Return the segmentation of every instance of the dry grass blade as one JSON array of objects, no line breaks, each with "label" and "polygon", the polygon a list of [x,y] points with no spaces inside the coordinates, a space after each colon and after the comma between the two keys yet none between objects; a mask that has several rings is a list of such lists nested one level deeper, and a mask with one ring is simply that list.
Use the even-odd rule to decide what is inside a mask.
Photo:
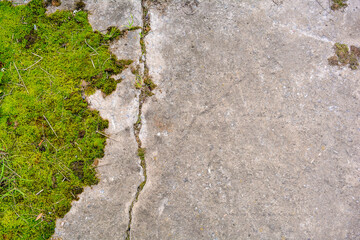
[{"label": "dry grass blade", "polygon": [[16,65],[14,61],[13,63],[15,68],[18,74],[20,80],[22,81],[23,85],[23,86],[26,90],[29,95],[29,92],[22,78]]},{"label": "dry grass blade", "polygon": [[38,221],[43,215],[43,213],[41,213],[36,217],[35,221]]},{"label": "dry grass blade", "polygon": [[97,54],[99,53],[92,47],[87,43],[86,38],[85,41],[86,45],[90,48]]},{"label": "dry grass blade", "polygon": [[44,58],[34,53],[31,53],[34,55],[40,58],[40,59],[33,64],[28,67],[25,69],[20,69],[24,71],[25,71],[31,68],[40,62],[40,61]]},{"label": "dry grass blade", "polygon": [[43,115],[44,118],[52,130],[53,132],[56,136],[57,138],[58,136],[51,125],[47,118],[46,119],[45,115]]},{"label": "dry grass blade", "polygon": [[99,134],[104,136],[112,140],[120,142],[118,141],[120,140],[117,140],[113,138],[112,138],[105,134],[98,131],[96,131],[96,133],[100,133]]}]

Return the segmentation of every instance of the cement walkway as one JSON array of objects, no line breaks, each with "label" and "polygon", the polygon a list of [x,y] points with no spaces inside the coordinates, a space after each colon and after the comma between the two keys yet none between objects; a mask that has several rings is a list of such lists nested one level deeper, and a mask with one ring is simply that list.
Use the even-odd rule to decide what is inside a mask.
[{"label": "cement walkway", "polygon": [[[98,170],[101,180],[99,185],[87,188],[66,216],[58,221],[55,236],[64,239],[124,239],[128,237],[135,240],[172,239],[186,240],[191,239],[233,240],[238,239],[360,239],[360,147],[359,123],[360,70],[351,70],[347,67],[329,66],[327,59],[334,54],[333,44],[339,42],[360,47],[360,0],[348,0],[349,7],[342,11],[331,11],[328,0],[307,1],[299,0],[182,0],[158,0],[149,6],[145,1],[135,0],[99,1],[85,1],[94,29],[104,30],[109,26],[123,26],[133,16],[135,25],[141,25],[150,18],[151,30],[145,38],[146,55],[141,52],[139,32],[132,32],[125,38],[113,43],[112,50],[121,58],[131,58],[143,69],[148,67],[150,75],[158,86],[154,93],[142,106],[140,140],[146,151],[146,185],[135,202],[134,198],[145,175],[136,152],[138,147],[133,128],[139,112],[139,91],[134,88],[135,77],[129,70],[120,76],[124,79],[115,93],[105,99],[98,93],[89,98],[91,105],[110,121],[108,145],[104,159],[100,160]],[[62,8],[71,7],[72,2],[63,0]]]}]

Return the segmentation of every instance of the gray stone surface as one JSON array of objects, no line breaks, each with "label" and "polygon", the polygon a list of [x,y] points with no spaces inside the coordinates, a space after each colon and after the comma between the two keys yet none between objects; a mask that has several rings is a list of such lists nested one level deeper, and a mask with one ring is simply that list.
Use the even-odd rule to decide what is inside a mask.
[{"label": "gray stone surface", "polygon": [[135,61],[137,63],[139,63],[139,59],[141,55],[141,50],[139,46],[141,29],[137,29],[139,30],[130,31],[123,37],[113,41],[110,46],[110,51],[118,57],[118,59],[131,59]]},{"label": "gray stone surface", "polygon": [[[140,0],[98,0],[84,0],[85,6],[85,10],[89,12],[89,21],[92,26],[94,30],[105,31],[110,26],[114,26],[120,29],[126,29],[131,22],[133,26],[141,26],[141,19],[142,13]],[[62,0],[59,7],[50,6],[47,12],[51,13],[57,10],[75,10],[75,4],[79,0]],[[16,0],[19,1],[28,1],[26,0]]]},{"label": "gray stone surface", "polygon": [[339,239],[360,239],[359,130],[359,87],[360,71],[352,71],[346,67],[330,67],[326,59],[334,54],[333,45],[337,41],[360,46],[360,1],[348,0],[349,6],[343,11],[331,12],[328,1],[283,0],[203,1],[193,4],[187,4],[195,1],[174,1],[160,11],[157,7],[151,9],[151,31],[146,38],[147,60],[151,75],[159,86],[154,97],[144,105],[142,141],[146,150],[148,181],[133,211],[132,239]]}]

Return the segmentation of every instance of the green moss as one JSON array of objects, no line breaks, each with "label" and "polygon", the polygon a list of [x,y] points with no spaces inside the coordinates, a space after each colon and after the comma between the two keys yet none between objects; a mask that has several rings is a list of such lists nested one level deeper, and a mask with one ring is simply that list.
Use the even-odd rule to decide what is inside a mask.
[{"label": "green moss", "polygon": [[337,55],[338,59],[338,61],[342,64],[347,64],[349,61],[349,49],[347,45],[346,44],[336,43],[335,44],[335,54]]},{"label": "green moss", "polygon": [[339,9],[347,7],[349,5],[345,2],[347,2],[347,0],[332,0],[333,5],[332,3],[331,8],[331,9],[335,11],[335,10],[339,10]]},{"label": "green moss", "polygon": [[121,31],[117,28],[113,26],[112,26],[107,29],[107,32],[105,36],[105,40],[113,40],[123,36],[128,32],[124,31]]},{"label": "green moss", "polygon": [[88,110],[85,94],[100,88],[105,94],[110,94],[116,87],[117,82],[111,76],[119,73],[131,64],[131,60],[119,60],[108,51],[108,44],[113,38],[93,31],[87,20],[87,12],[58,11],[47,17],[42,0],[35,0],[26,5],[14,7],[10,2],[0,1],[0,153],[0,239],[47,239],[53,234],[56,218],[61,217],[69,210],[71,203],[86,185],[96,184],[98,181],[93,165],[94,160],[103,156],[106,137],[97,133],[108,127],[108,122],[102,119],[97,111]]},{"label": "green moss", "polygon": [[145,148],[138,148],[138,155],[140,159],[144,159],[146,151]]},{"label": "green moss", "polygon": [[142,53],[144,56],[146,54],[146,50],[144,38],[141,34],[140,42]]},{"label": "green moss", "polygon": [[121,37],[123,37],[127,35],[128,31],[131,31],[136,30],[142,28],[138,26],[128,26],[128,28],[123,30],[120,30],[116,27],[112,26],[107,29],[107,33],[105,34],[104,39],[106,41],[112,41]]},{"label": "green moss", "polygon": [[150,91],[153,91],[157,86],[148,75],[147,77],[145,77],[144,81],[145,85],[149,88]]},{"label": "green moss", "polygon": [[352,54],[351,53],[349,60],[349,67],[353,70],[354,70],[358,69],[359,63],[357,58],[356,55]]},{"label": "green moss", "polygon": [[350,46],[350,50],[349,52],[349,47],[345,44],[336,43],[334,46],[335,52],[336,55],[329,58],[328,59],[328,63],[333,66],[337,65],[341,65],[343,66],[348,64],[349,66],[352,70],[356,70],[358,68],[359,64],[358,58],[360,57],[360,49],[354,46]]}]

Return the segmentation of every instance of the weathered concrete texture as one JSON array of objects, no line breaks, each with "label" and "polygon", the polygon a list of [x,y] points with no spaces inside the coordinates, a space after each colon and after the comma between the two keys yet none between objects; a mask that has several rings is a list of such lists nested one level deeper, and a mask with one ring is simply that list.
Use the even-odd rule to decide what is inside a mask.
[{"label": "weathered concrete texture", "polygon": [[105,1],[101,0],[89,0],[85,1],[86,5],[86,9],[92,13],[89,17],[89,20],[94,29],[105,30],[107,29],[102,27],[107,26],[115,26],[121,29],[125,29],[130,23],[134,26],[141,26],[142,21],[141,18],[142,14],[141,5],[141,1],[137,0],[121,0],[113,1],[109,0]]},{"label": "weathered concrete texture", "polygon": [[110,45],[110,51],[117,56],[118,59],[130,59],[134,60],[137,64],[139,63],[139,59],[141,55],[141,48],[139,47],[141,30],[139,28],[138,30],[130,31],[124,36],[123,37],[113,41]]},{"label": "weathered concrete texture", "polygon": [[150,10],[152,30],[146,38],[147,58],[150,74],[158,85],[157,93],[144,106],[142,142],[147,149],[146,157],[148,181],[134,209],[131,233],[133,239],[360,239],[359,126],[360,70],[352,71],[346,67],[330,67],[326,59],[334,54],[333,44],[337,41],[360,46],[360,1],[348,0],[349,6],[343,11],[331,12],[327,0],[311,1],[294,0],[290,1],[253,0],[235,1],[199,1],[174,1],[160,11],[155,6]]}]

